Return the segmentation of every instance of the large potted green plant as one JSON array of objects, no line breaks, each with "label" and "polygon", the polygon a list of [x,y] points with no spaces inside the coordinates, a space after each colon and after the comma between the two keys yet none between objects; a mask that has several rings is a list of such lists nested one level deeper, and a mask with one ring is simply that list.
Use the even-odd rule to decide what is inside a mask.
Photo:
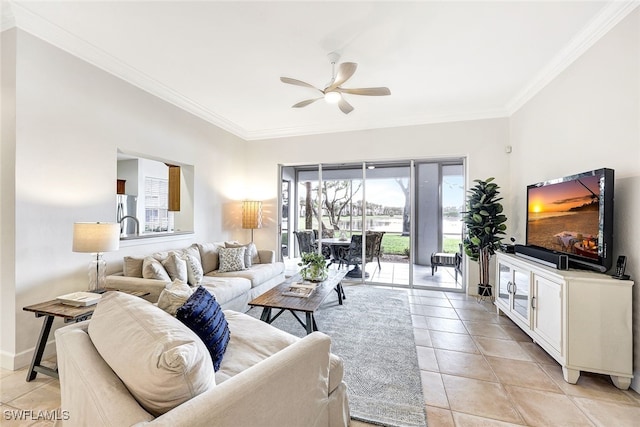
[{"label": "large potted green plant", "polygon": [[479,263],[479,273],[478,295],[482,297],[492,297],[492,288],[489,282],[489,266],[490,258],[500,246],[501,241],[506,229],[506,216],[502,214],[503,206],[499,201],[503,199],[499,196],[499,186],[493,182],[494,177],[484,180],[473,180],[477,184],[467,192],[467,210],[463,214],[463,220],[466,226],[467,234],[463,241],[466,255],[472,260]]}]

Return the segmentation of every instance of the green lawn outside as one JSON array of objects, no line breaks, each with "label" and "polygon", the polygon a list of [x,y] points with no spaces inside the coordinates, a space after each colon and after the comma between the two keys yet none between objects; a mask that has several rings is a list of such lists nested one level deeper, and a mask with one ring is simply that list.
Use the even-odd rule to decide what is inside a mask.
[{"label": "green lawn outside", "polygon": [[444,252],[449,253],[455,253],[459,251],[459,245],[462,241],[459,239],[449,238],[445,238],[443,242],[443,248]]},{"label": "green lawn outside", "polygon": [[[408,255],[409,245],[409,237],[400,234],[388,233],[384,233],[382,244],[384,254],[395,255]],[[443,244],[443,251],[449,253],[454,253],[458,251],[459,239],[449,238],[445,238]],[[286,233],[283,233],[282,242],[287,242],[287,238]]]},{"label": "green lawn outside", "polygon": [[383,253],[385,254],[406,255],[406,252],[409,248],[409,237],[397,234],[393,234],[385,233],[383,237],[382,242]]},{"label": "green lawn outside", "polygon": [[[388,254],[401,255],[405,255],[408,253],[409,245],[409,237],[396,234],[385,233],[382,241],[383,253]],[[443,251],[449,253],[454,253],[458,251],[459,239],[449,238],[445,238],[443,244]]]}]

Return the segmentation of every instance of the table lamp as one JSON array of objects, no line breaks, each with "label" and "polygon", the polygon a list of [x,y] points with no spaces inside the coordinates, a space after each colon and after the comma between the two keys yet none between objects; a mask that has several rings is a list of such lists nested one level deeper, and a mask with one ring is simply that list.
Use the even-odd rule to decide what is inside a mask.
[{"label": "table lamp", "polygon": [[243,229],[251,229],[251,240],[253,243],[253,230],[258,229],[262,227],[262,214],[261,201],[243,201],[242,226]]},{"label": "table lamp", "polygon": [[106,263],[102,256],[102,253],[118,250],[120,238],[120,225],[116,223],[102,223],[98,222],[92,223],[84,222],[74,223],[73,236],[73,252],[86,253],[96,253],[89,266],[89,291],[96,292],[101,292],[105,287]]}]

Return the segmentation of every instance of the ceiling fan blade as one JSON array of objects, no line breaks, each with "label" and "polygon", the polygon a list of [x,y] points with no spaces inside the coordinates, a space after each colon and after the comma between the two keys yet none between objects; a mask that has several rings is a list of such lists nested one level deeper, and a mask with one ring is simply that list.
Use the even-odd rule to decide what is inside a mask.
[{"label": "ceiling fan blade", "polygon": [[322,99],[322,97],[320,97],[318,98],[305,100],[300,102],[293,105],[292,108],[301,108],[306,106],[320,99]]},{"label": "ceiling fan blade", "polygon": [[341,111],[345,114],[349,114],[354,108],[343,98],[342,97],[338,103],[338,105]]},{"label": "ceiling fan blade", "polygon": [[374,87],[372,88],[360,88],[350,89],[340,88],[336,88],[335,91],[345,93],[357,95],[376,96],[383,96],[391,94],[390,90],[386,87]]},{"label": "ceiling fan blade", "polygon": [[321,90],[312,85],[302,81],[296,79],[285,77],[280,77],[281,82],[288,84],[290,84],[304,87],[308,87],[316,90],[320,92],[322,92]]},{"label": "ceiling fan blade", "polygon": [[345,62],[340,64],[335,78],[333,83],[329,87],[324,90],[326,91],[331,91],[335,89],[348,80],[355,72],[357,68],[357,64],[350,62]]}]

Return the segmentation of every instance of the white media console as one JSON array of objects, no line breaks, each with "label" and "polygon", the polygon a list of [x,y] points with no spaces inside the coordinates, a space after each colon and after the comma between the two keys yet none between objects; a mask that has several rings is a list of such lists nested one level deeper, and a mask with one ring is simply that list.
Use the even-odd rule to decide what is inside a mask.
[{"label": "white media console", "polygon": [[495,303],[499,315],[501,311],[512,320],[562,366],[564,378],[567,382],[574,384],[578,381],[581,371],[585,371],[610,375],[613,382],[619,389],[627,389],[633,377],[632,314],[632,281],[614,279],[604,274],[579,270],[558,270],[509,254],[497,253]]}]

